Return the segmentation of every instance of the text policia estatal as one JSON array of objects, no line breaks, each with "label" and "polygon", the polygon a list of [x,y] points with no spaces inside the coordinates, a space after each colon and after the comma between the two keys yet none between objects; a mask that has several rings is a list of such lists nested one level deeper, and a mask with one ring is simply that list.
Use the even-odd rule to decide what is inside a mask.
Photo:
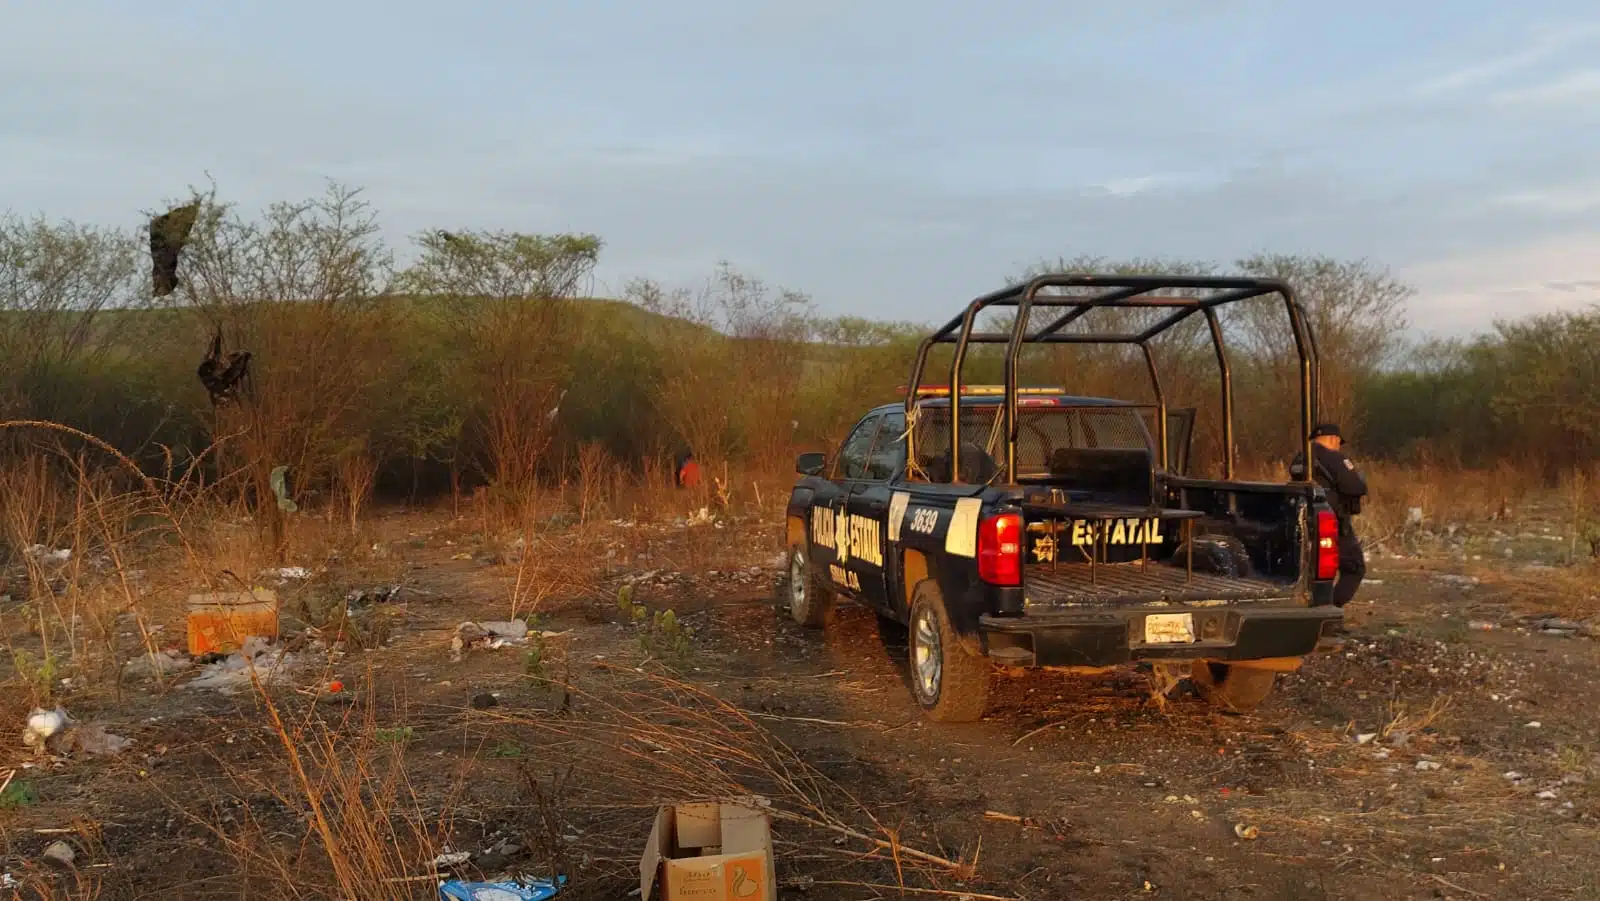
[{"label": "text policia estatal", "polygon": [[880,567],[884,564],[881,538],[881,524],[874,519],[824,507],[813,507],[812,512],[812,538],[817,545],[834,551],[837,561],[843,565],[853,558]]}]

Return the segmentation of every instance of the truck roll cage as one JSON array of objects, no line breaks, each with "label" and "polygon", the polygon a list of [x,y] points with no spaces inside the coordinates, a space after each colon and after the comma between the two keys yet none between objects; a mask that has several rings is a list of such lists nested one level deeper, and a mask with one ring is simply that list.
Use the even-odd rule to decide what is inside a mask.
[{"label": "truck roll cage", "polygon": [[[963,396],[961,371],[970,344],[1005,344],[1004,389],[1005,472],[1008,479],[1015,479],[1018,399],[1016,363],[1019,350],[1026,344],[1136,344],[1142,351],[1156,399],[1159,454],[1163,470],[1168,466],[1167,405],[1150,341],[1199,313],[1205,317],[1218,363],[1221,386],[1225,480],[1235,479],[1232,375],[1217,307],[1273,294],[1282,297],[1300,361],[1301,446],[1306,459],[1312,459],[1311,434],[1317,416],[1318,353],[1314,335],[1292,288],[1283,279],[1198,276],[1129,276],[1059,273],[1042,275],[972,300],[963,313],[921,342],[906,391],[907,424],[915,422],[921,380],[930,350],[937,344],[956,345],[949,380],[951,481],[958,479],[961,447],[960,407]],[[1100,309],[1169,309],[1173,311],[1139,332],[1062,332],[1064,328],[1095,310]],[[1015,308],[1016,316],[1010,332],[974,332],[979,312],[990,309]],[[1040,328],[1029,332],[1030,314],[1034,306],[1065,311]],[[1173,290],[1197,292],[1180,296],[1150,292]],[[1078,289],[1078,293],[1046,293],[1046,289]]]}]

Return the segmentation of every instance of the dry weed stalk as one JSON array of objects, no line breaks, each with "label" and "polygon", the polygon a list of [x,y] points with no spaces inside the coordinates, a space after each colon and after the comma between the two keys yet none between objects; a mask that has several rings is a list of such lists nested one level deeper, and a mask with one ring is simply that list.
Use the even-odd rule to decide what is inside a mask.
[{"label": "dry weed stalk", "polygon": [[581,716],[502,715],[493,718],[503,725],[530,729],[530,743],[557,761],[584,760],[584,778],[579,800],[591,810],[644,810],[690,798],[742,799],[754,796],[765,798],[772,818],[811,834],[813,849],[828,853],[839,852],[834,839],[850,839],[864,846],[857,859],[916,868],[926,876],[941,873],[960,879],[974,878],[977,860],[954,860],[903,845],[896,829],[880,820],[865,803],[803,759],[800,754],[758,724],[752,716],[698,686],[669,676],[597,663],[608,678],[604,688],[592,691],[569,685],[562,686]]},{"label": "dry weed stalk", "polygon": [[1395,733],[1419,733],[1423,730],[1436,726],[1448,713],[1454,701],[1449,695],[1441,695],[1434,698],[1424,710],[1413,714],[1405,702],[1396,700],[1389,703],[1389,719],[1379,730],[1379,740],[1385,740]]},{"label": "dry weed stalk", "polygon": [[593,515],[597,514],[607,500],[606,495],[611,482],[610,474],[614,473],[617,465],[602,443],[596,442],[586,442],[579,446],[577,457],[579,500],[579,518],[581,523],[587,523]]},{"label": "dry weed stalk", "polygon": [[240,865],[241,874],[262,873],[274,889],[293,897],[353,898],[398,901],[435,897],[437,890],[417,877],[436,853],[436,837],[450,832],[449,816],[462,785],[457,781],[431,815],[405,766],[404,741],[385,741],[376,719],[373,691],[330,723],[314,703],[298,715],[289,712],[252,670],[254,693],[266,712],[280,770],[243,771],[236,764],[217,759],[235,786],[235,796],[265,791],[287,810],[301,812],[310,847],[304,841],[274,842],[269,830],[282,828],[261,822],[245,807],[246,823],[228,826],[218,813],[196,810],[186,799],[168,799],[193,822],[205,828]]},{"label": "dry weed stalk", "polygon": [[377,463],[363,441],[362,446],[351,450],[340,456],[338,463],[337,482],[341,504],[352,537],[359,536],[361,516],[371,499],[378,469]]}]

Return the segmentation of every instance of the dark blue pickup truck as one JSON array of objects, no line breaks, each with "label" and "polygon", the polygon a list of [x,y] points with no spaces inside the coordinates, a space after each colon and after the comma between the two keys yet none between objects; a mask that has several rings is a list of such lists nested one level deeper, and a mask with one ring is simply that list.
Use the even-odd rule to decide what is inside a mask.
[{"label": "dark blue pickup truck", "polygon": [[[822,627],[839,598],[850,598],[909,628],[910,682],[918,703],[934,721],[970,721],[984,715],[994,666],[1099,668],[1145,661],[1169,684],[1186,677],[1204,697],[1227,709],[1249,711],[1268,695],[1278,672],[1293,670],[1343,618],[1328,602],[1338,565],[1335,517],[1315,482],[1258,483],[1233,478],[1231,374],[1215,308],[1234,301],[1276,295],[1286,308],[1301,361],[1301,444],[1308,444],[1316,406],[1316,344],[1289,286],[1271,279],[1055,275],[980,298],[921,346],[904,402],[869,410],[832,455],[804,454],[786,512],[790,563],[787,602],[795,621]],[[1194,411],[1168,411],[1148,342],[1196,314],[1210,325],[1221,373],[1225,456],[1219,480],[1183,475]],[[1129,343],[1144,346],[1157,402],[1144,404],[1015,385],[1018,348],[1051,343]],[[962,386],[959,375],[969,346],[1006,343],[1005,385]],[[1109,333],[1067,328],[1094,308],[1135,309],[1142,329]],[[930,348],[942,343],[956,345],[949,385],[920,385]],[[995,306],[1016,308],[1010,331],[978,332],[976,315]]]}]

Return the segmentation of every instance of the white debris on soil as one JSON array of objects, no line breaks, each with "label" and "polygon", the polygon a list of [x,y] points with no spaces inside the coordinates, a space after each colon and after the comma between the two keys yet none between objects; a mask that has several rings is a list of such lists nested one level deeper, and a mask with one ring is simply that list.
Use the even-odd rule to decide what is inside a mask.
[{"label": "white debris on soil", "polygon": [[[526,620],[516,619],[508,621],[463,622],[458,625],[452,638],[451,646],[454,660],[459,660],[463,652],[474,647],[484,647],[495,649],[526,643],[529,630]],[[541,637],[551,637],[560,633],[541,633]]]},{"label": "white debris on soil", "polygon": [[71,548],[51,549],[41,544],[34,544],[27,547],[24,551],[24,555],[37,562],[66,563],[71,559],[73,553]]},{"label": "white debris on soil", "polygon": [[200,667],[200,675],[184,685],[185,689],[206,689],[229,695],[252,687],[251,672],[263,685],[280,679],[300,663],[299,657],[282,649],[275,649],[263,639],[253,636],[245,640],[241,649],[223,660]]},{"label": "white debris on soil", "polygon": [[100,724],[81,725],[59,706],[51,710],[35,709],[29,716],[22,736],[24,744],[39,753],[67,755],[75,751],[97,756],[115,756],[134,744],[132,740],[110,733]]},{"label": "white debris on soil", "polygon": [[1419,760],[1414,767],[1419,771],[1436,771],[1442,768],[1441,764],[1435,761],[1429,760]]},{"label": "white debris on soil", "polygon": [[67,713],[59,706],[52,710],[35,709],[30,714],[26,722],[22,737],[25,746],[36,749],[43,749],[48,741],[63,732],[73,722]]},{"label": "white debris on soil", "polygon": [[137,678],[148,677],[155,675],[165,676],[188,670],[194,665],[192,659],[177,651],[168,649],[153,653],[147,653],[130,661],[124,672]]},{"label": "white debris on soil", "polygon": [[64,841],[56,841],[46,847],[42,854],[42,858],[47,862],[70,868],[75,862],[76,854],[71,845]]},{"label": "white debris on soil", "polygon": [[70,731],[71,745],[87,754],[95,756],[115,756],[133,745],[133,740],[107,732],[103,726],[96,724]]},{"label": "white debris on soil", "polygon": [[308,568],[299,566],[291,566],[265,571],[283,581],[300,581],[310,579],[312,574]]},{"label": "white debris on soil", "polygon": [[470,852],[454,852],[446,850],[433,859],[432,865],[437,868],[448,868],[462,865],[468,862],[472,856]]}]

